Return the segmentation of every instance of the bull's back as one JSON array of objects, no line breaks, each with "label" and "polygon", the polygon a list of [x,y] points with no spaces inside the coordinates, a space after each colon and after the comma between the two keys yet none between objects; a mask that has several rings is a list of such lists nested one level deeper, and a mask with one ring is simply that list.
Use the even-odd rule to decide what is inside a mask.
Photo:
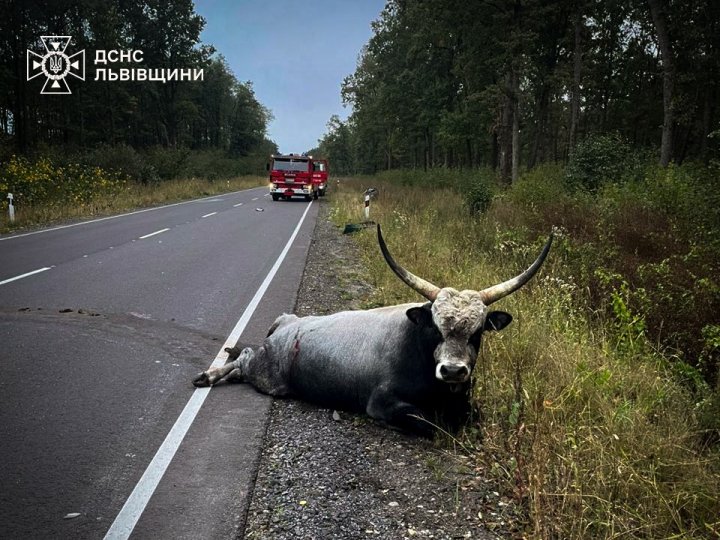
[{"label": "bull's back", "polygon": [[410,323],[405,314],[406,308],[396,305],[394,309],[343,312],[330,315],[288,319],[278,326],[268,341],[272,341],[273,355],[279,355],[284,376],[292,393],[298,397],[328,407],[364,411],[370,397],[376,388],[390,379],[397,352],[402,349],[402,340],[408,333]]}]

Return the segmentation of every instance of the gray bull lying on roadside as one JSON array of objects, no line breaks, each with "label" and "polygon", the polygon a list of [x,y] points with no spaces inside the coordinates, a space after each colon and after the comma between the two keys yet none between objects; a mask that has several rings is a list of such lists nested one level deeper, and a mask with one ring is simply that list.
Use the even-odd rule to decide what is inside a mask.
[{"label": "gray bull lying on roadside", "polygon": [[512,316],[502,311],[488,311],[489,305],[520,288],[530,280],[544,262],[552,242],[552,234],[539,256],[529,268],[515,278],[479,291],[438,287],[400,267],[389,253],[378,224],[378,241],[386,261],[399,278],[429,301],[425,303],[411,303],[368,310],[346,311],[324,316],[299,317],[287,314],[280,316],[271,327],[263,345],[257,349],[229,349],[232,361],[202,373],[193,380],[195,386],[210,386],[222,379],[238,382],[248,382],[260,391],[275,396],[296,397],[325,407],[358,411],[395,426],[424,435],[432,434],[432,422],[439,420],[452,428],[459,426],[469,411],[468,391],[472,371],[477,357],[483,331],[499,331],[511,322]]}]

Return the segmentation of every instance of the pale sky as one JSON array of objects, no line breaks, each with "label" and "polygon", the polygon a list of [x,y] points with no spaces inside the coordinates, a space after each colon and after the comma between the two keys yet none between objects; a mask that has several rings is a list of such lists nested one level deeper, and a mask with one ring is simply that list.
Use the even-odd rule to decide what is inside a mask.
[{"label": "pale sky", "polygon": [[214,45],[227,60],[237,79],[241,81],[252,81],[257,99],[272,111],[275,118],[269,127],[269,137],[276,142],[283,153],[300,153],[315,147],[319,138],[324,134],[326,124],[333,113],[345,119],[350,111],[342,106],[340,88],[343,78],[354,72],[361,49],[372,35],[370,22],[378,18],[386,0],[235,0],[195,0],[195,10],[207,20],[201,41]]}]

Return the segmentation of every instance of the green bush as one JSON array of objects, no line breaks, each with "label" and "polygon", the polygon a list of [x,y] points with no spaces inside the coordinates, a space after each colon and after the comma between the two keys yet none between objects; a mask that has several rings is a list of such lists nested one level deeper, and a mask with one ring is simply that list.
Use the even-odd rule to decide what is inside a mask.
[{"label": "green bush", "polygon": [[640,158],[625,140],[616,134],[607,134],[590,136],[579,143],[572,152],[567,168],[567,183],[574,187],[594,191],[604,184],[612,182],[622,182],[638,178],[640,171]]},{"label": "green bush", "polygon": [[189,153],[185,162],[183,175],[189,177],[205,178],[212,181],[217,180],[222,180],[238,176],[254,174],[265,174],[264,167],[267,158],[263,156],[233,157],[223,150],[202,150]]},{"label": "green bush", "polygon": [[[32,161],[22,157],[13,156],[0,169],[0,193],[12,192],[14,196],[14,203],[20,208],[43,204],[52,207],[84,205],[92,201],[98,195],[115,196],[125,188],[127,178],[123,174],[75,162],[71,162],[60,165],[48,158],[42,158]],[[7,200],[0,202],[1,207],[7,208]]]},{"label": "green bush", "polygon": [[545,163],[537,166],[530,170],[523,173],[511,186],[506,195],[508,199],[515,203],[529,208],[544,204],[555,203],[568,197],[568,187],[566,183],[565,170],[559,163]]},{"label": "green bush", "polygon": [[481,213],[486,211],[490,206],[493,200],[495,193],[495,189],[494,178],[489,178],[482,175],[474,175],[467,184],[463,194],[465,202],[472,214]]},{"label": "green bush", "polygon": [[159,178],[156,170],[143,156],[130,146],[122,144],[113,146],[107,145],[103,145],[93,150],[84,156],[83,160],[86,164],[99,167],[106,170],[115,171],[127,176],[137,182],[144,184],[150,184],[158,182]]},{"label": "green bush", "polygon": [[187,162],[190,151],[189,149],[167,148],[161,146],[157,146],[147,150],[145,154],[145,160],[155,169],[160,180],[170,180],[183,177]]},{"label": "green bush", "polygon": [[191,150],[187,148],[167,148],[158,146],[141,153],[126,145],[110,146],[105,145],[98,148],[83,156],[81,160],[88,164],[119,172],[144,185],[175,179],[190,178],[206,179],[211,181],[228,179],[239,176],[264,174],[265,156],[235,157],[222,150]]}]

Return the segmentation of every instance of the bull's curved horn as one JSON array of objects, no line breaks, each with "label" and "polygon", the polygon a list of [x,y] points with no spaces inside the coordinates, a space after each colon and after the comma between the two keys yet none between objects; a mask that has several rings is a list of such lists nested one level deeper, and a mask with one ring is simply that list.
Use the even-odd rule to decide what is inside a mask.
[{"label": "bull's curved horn", "polygon": [[414,290],[432,302],[435,300],[440,290],[440,288],[425,280],[409,272],[395,262],[388,250],[382,235],[380,224],[377,227],[378,240],[383,256],[390,267],[399,278]]},{"label": "bull's curved horn", "polygon": [[494,302],[516,291],[528,282],[534,275],[542,265],[550,249],[553,239],[553,234],[551,233],[541,253],[531,266],[522,273],[516,277],[499,284],[487,288],[479,292],[484,302],[487,307]]}]

